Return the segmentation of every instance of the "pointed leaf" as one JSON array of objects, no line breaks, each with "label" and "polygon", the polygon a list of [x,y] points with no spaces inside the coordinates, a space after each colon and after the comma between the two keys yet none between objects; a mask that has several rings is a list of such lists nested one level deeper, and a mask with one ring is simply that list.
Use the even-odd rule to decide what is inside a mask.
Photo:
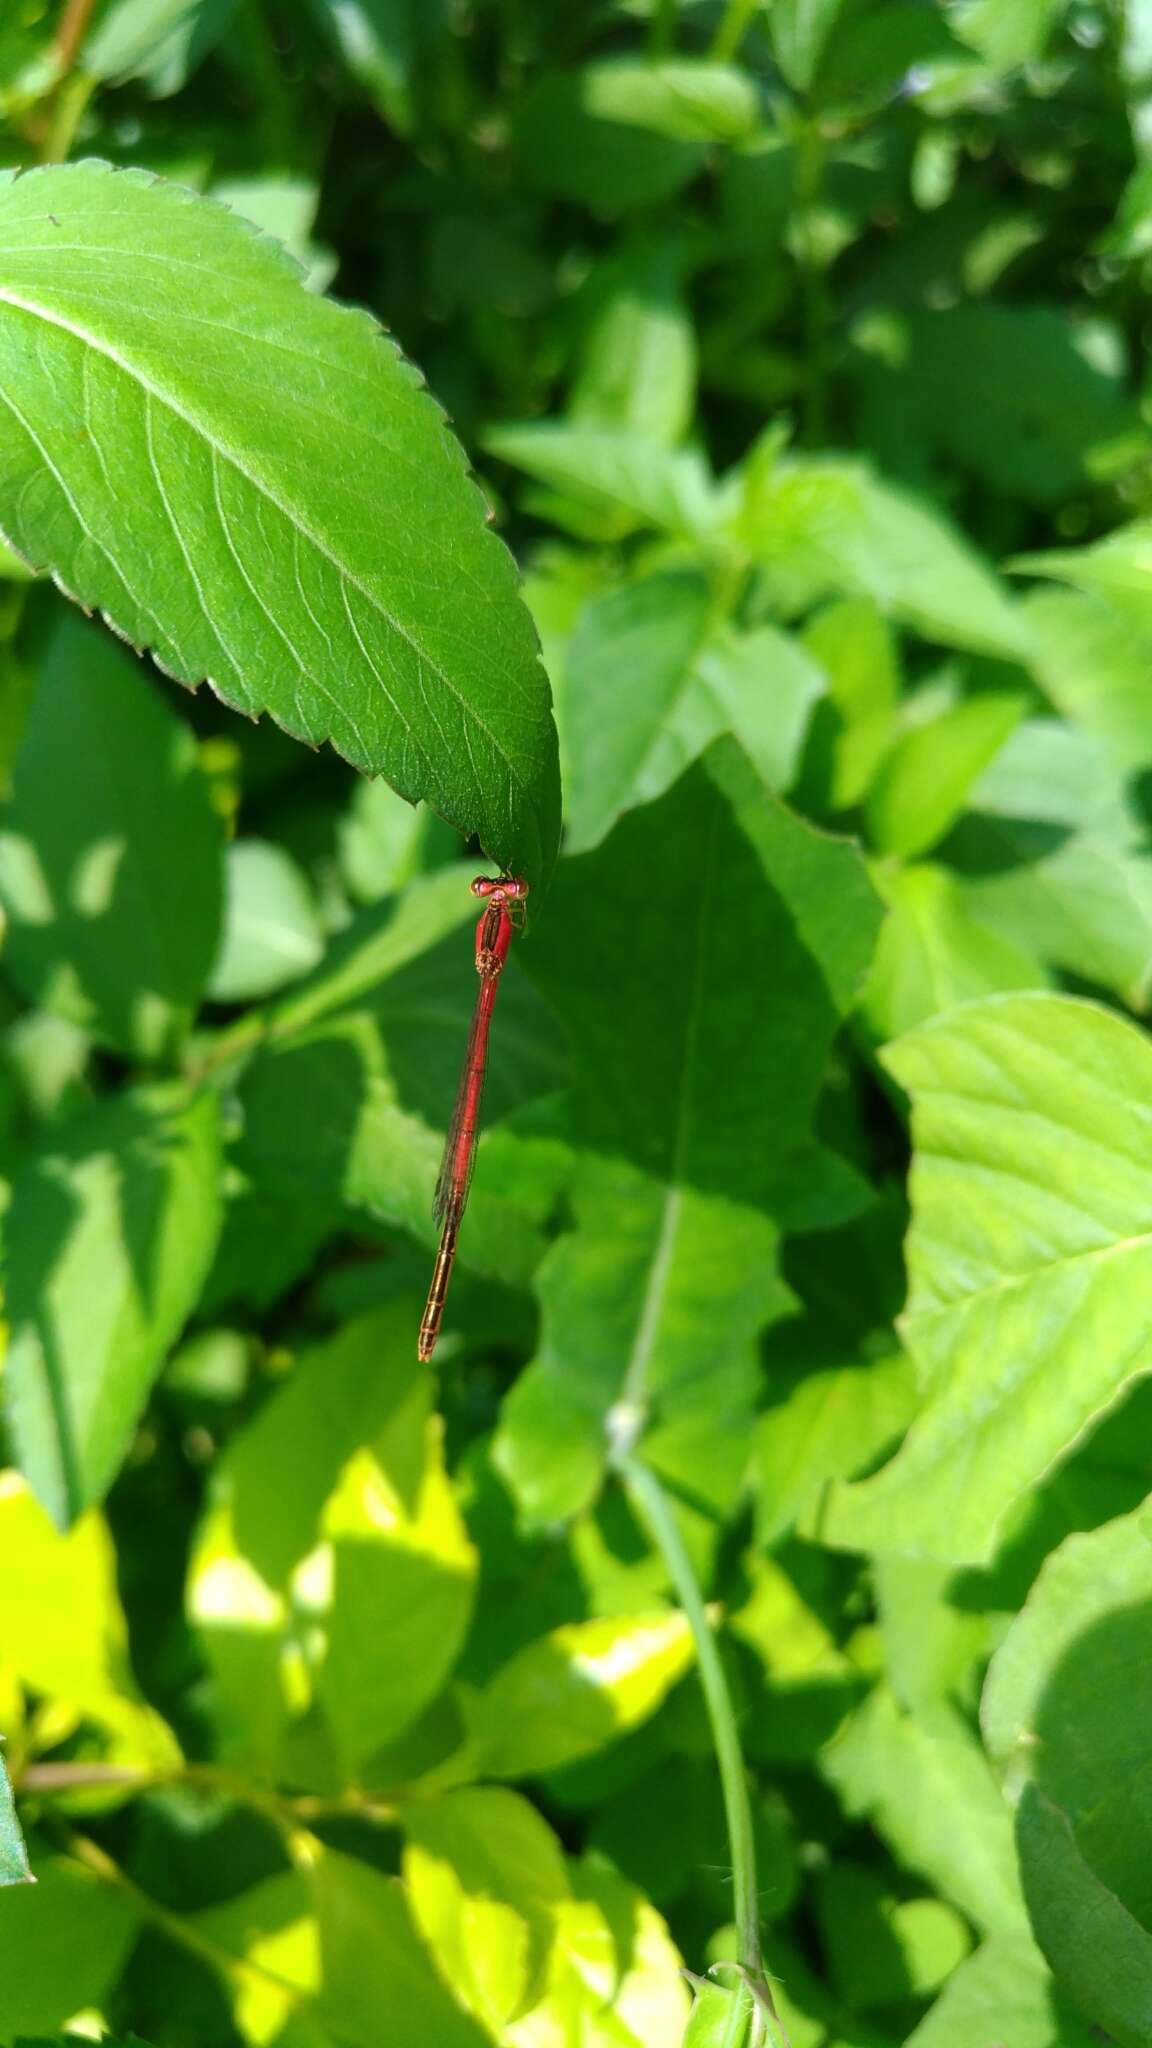
[{"label": "pointed leaf", "polygon": [[169,1055],[186,1031],[203,994],[218,939],[222,891],[222,829],[198,762],[195,740],[151,678],[107,635],[65,614],[44,646],[0,834],[0,900],[7,915],[5,954],[12,976],[33,1000],[63,1013],[115,1049],[151,1062]]},{"label": "pointed leaf", "polygon": [[86,163],[0,178],[0,388],[6,425],[0,461],[0,529],[28,557],[185,683],[208,678],[225,701],[253,715],[266,710],[298,738],[331,743],[367,773],[382,773],[411,802],[423,797],[461,830],[478,836],[492,860],[539,885],[552,861],[558,826],[558,779],[547,690],[508,555],[484,526],[482,502],[439,412],[408,365],[368,318],[309,295],[284,252],[232,215],[148,174]]},{"label": "pointed leaf", "polygon": [[910,1292],[903,1330],[920,1370],[925,1402],[900,1454],[876,1476],[844,1491],[828,1510],[825,1539],[865,1548],[895,1549],[957,1562],[985,1562],[994,1554],[1005,1516],[1134,1379],[1152,1368],[1146,1304],[1152,1267],[1152,1046],[1134,1027],[1096,1005],[1044,993],[992,997],[945,1013],[891,1048],[885,1062],[914,1100],[913,1219],[908,1244]]},{"label": "pointed leaf", "polygon": [[5,1374],[8,1421],[21,1466],[41,1500],[62,1527],[103,1494],[115,1475],[154,1378],[200,1293],[216,1243],[221,1220],[218,1100],[211,1092],[191,1097],[177,1085],[161,1085],[109,1100],[61,1130],[18,1174],[7,1221],[7,1284],[12,1336]]}]

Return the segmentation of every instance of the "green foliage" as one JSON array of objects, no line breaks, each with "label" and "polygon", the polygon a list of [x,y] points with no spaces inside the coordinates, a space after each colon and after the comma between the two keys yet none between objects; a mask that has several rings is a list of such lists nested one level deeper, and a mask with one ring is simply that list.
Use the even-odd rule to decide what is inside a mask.
[{"label": "green foliage", "polygon": [[[1149,1247],[1152,1242],[1152,458],[1146,357],[1152,178],[1144,12],[1104,0],[567,0],[16,0],[0,12],[0,1154],[5,1349],[0,1437],[0,2044],[39,2048],[827,2048],[1145,2048],[1152,2037]],[[477,991],[470,881],[484,861],[531,884],[495,1006],[480,1144],[435,1368],[416,1363],[438,1167]]]}]

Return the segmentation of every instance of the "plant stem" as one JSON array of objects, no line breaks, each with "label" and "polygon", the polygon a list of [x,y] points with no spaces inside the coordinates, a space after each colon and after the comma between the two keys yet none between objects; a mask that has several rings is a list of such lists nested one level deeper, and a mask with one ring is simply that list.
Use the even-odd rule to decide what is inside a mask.
[{"label": "plant stem", "polygon": [[94,10],[95,0],[65,0],[55,40],[55,53],[61,79],[65,79],[74,68]]},{"label": "plant stem", "polygon": [[620,1470],[626,1486],[646,1520],[674,1584],[680,1604],[692,1631],[721,1783],[733,1870],[735,1914],[739,1967],[751,1999],[768,2022],[774,2048],[788,2048],[764,1972],[760,1942],[758,1894],[754,1834],[747,1779],[731,1694],[695,1572],[666,1492],[657,1476],[639,1459],[629,1454],[621,1461]]},{"label": "plant stem", "polygon": [[761,0],[729,0],[713,40],[709,54],[715,62],[729,61],[735,57]]}]

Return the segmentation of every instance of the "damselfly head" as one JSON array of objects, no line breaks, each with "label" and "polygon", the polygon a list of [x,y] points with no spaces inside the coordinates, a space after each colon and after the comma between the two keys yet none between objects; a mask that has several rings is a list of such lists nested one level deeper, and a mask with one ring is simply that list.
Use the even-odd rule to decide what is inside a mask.
[{"label": "damselfly head", "polygon": [[512,877],[493,877],[479,876],[471,884],[471,892],[479,898],[504,903],[522,902],[530,892],[528,882]]}]

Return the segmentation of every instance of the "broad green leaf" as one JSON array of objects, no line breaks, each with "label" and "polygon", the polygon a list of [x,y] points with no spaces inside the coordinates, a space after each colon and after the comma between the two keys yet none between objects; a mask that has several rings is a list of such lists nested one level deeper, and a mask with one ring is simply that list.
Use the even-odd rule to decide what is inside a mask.
[{"label": "broad green leaf", "polygon": [[0,1977],[0,2035],[6,2042],[25,2032],[53,2032],[84,2008],[101,2004],[116,1982],[140,1927],[136,1908],[123,1891],[116,1890],[71,1859],[35,1851],[36,1883],[6,1890],[0,1898],[0,1915],[7,1966]]},{"label": "broad green leaf", "polygon": [[339,261],[333,249],[313,238],[320,193],[315,179],[272,172],[250,177],[216,177],[209,186],[209,196],[237,213],[285,247],[301,267],[308,289],[322,292],[331,281]]},{"label": "broad green leaf", "polygon": [[[1138,426],[1128,394],[1129,372],[1123,338],[1113,325],[1043,306],[1002,305],[984,301],[903,316],[898,347],[865,371],[867,438],[881,460],[898,472],[907,467],[909,443],[977,477],[1008,498],[1048,508],[1086,486],[1096,453]],[[992,0],[999,12],[1007,13],[1013,0]]]},{"label": "broad green leaf", "polygon": [[1073,550],[1056,550],[1017,557],[1011,566],[1020,571],[1048,577],[1113,601],[1125,613],[1131,616],[1141,631],[1147,631],[1152,619],[1152,521],[1139,520],[1088,546]]},{"label": "broad green leaf", "polygon": [[221,1221],[218,1102],[211,1093],[191,1094],[177,1084],[158,1084],[107,1100],[54,1133],[18,1174],[7,1221],[7,1304],[12,1333],[5,1374],[8,1423],[19,1461],[37,1495],[62,1527],[103,1495],[118,1469],[154,1378],[197,1300],[214,1251]]},{"label": "broad green leaf", "polygon": [[83,44],[83,68],[98,78],[117,84],[139,77],[153,94],[161,98],[176,93],[228,29],[237,0],[112,0]]},{"label": "broad green leaf", "polygon": [[622,811],[656,799],[718,736],[735,735],[769,789],[784,790],[794,776],[811,709],[823,690],[823,675],[798,644],[769,625],[744,634],[716,623],[713,602],[702,577],[667,572],[626,585],[592,601],[582,615],[568,653],[565,730],[569,792],[569,849],[578,853],[600,842]]},{"label": "broad green leaf", "polygon": [[483,523],[482,502],[436,409],[409,368],[369,320],[307,294],[284,253],[221,210],[147,174],[87,163],[0,182],[0,367],[10,429],[0,470],[0,528],[17,547],[184,682],[208,678],[224,700],[254,715],[267,709],[298,738],[330,741],[361,769],[384,775],[411,802],[423,797],[505,868],[540,884],[552,861],[557,829],[557,775],[547,689],[507,555]]},{"label": "broad green leaf", "polygon": [[413,1925],[403,1890],[392,1878],[353,1857],[318,1847],[306,1869],[282,1873],[195,1917],[191,1929],[210,1957],[215,1950],[219,1972],[232,1994],[236,2021],[247,2040],[291,2044],[291,2048],[324,2048],[339,2043],[354,2048],[394,2048],[491,2048],[492,2035],[478,2026],[451,1994]]},{"label": "broad green leaf", "polygon": [[854,850],[819,835],[769,800],[746,763],[728,743],[709,754],[659,803],[625,819],[599,852],[565,864],[551,916],[523,954],[571,1030],[575,1067],[572,1119],[581,1141],[603,1157],[584,1168],[574,1196],[578,1229],[559,1239],[540,1270],[543,1323],[539,1355],[504,1405],[497,1460],[532,1516],[544,1521],[573,1514],[593,1497],[607,1452],[606,1420],[615,1403],[627,1428],[654,1422],[645,1450],[675,1483],[721,1507],[741,1480],[757,1330],[789,1302],[775,1273],[776,1207],[808,1127],[828,1048],[872,949],[877,907]]},{"label": "broad green leaf", "polygon": [[964,1575],[932,1561],[891,1552],[875,1557],[872,1567],[887,1680],[901,1705],[929,1728],[941,1723],[946,1729],[956,1709],[970,1714],[976,1706],[979,1683],[991,1646],[991,1620],[971,1596]]},{"label": "broad green leaf", "polygon": [[444,0],[311,0],[313,13],[339,49],[352,76],[366,89],[386,119],[402,134],[409,134],[414,123],[417,78],[420,64],[445,29],[449,10]]},{"label": "broad green leaf", "polygon": [[[220,1692],[225,1740],[234,1751],[273,1759],[290,1714],[314,1694],[323,1700],[351,1779],[369,1755],[399,1734],[438,1691],[460,1647],[470,1611],[475,1559],[442,1470],[437,1421],[429,1418],[430,1383],[416,1373],[414,1333],[419,1305],[403,1298],[305,1355],[290,1382],[232,1443],[215,1476],[211,1503],[193,1554],[188,1593],[190,1614],[205,1638]],[[302,1630],[309,1643],[302,1670],[299,1647]]]},{"label": "broad green leaf", "polygon": [[1093,591],[1037,589],[1024,600],[1023,611],[1033,642],[1032,673],[1060,713],[1069,721],[1104,744],[1121,770],[1139,769],[1152,761],[1152,708],[1146,683],[1152,658],[1152,607],[1143,633],[1127,613],[1103,595]]},{"label": "broad green leaf", "polygon": [[115,1551],[105,1522],[91,1509],[65,1534],[60,1534],[17,1472],[0,1474],[0,1554],[20,1561],[20,1568],[0,1575],[0,1637],[5,1662],[29,1692],[51,1702],[61,1739],[82,1721],[95,1723],[107,1739],[109,1761],[162,1768],[179,1760],[175,1744],[160,1717],[144,1704],[131,1670],[126,1623],[119,1596]]},{"label": "broad green leaf", "polygon": [[1152,857],[1092,832],[1053,835],[1037,824],[989,823],[981,815],[964,843],[975,869],[987,862],[987,873],[973,872],[962,884],[962,902],[972,918],[994,929],[1009,946],[1032,949],[1048,965],[1109,990],[1134,1010],[1146,1011],[1152,994]]},{"label": "broad green leaf", "polygon": [[758,1536],[763,1543],[771,1545],[798,1523],[805,1535],[819,1537],[824,1497],[833,1480],[851,1477],[898,1440],[916,1410],[915,1382],[911,1362],[900,1353],[868,1364],[810,1373],[800,1379],[784,1399],[768,1407],[758,1422],[754,1458]]},{"label": "broad green leaf", "polygon": [[560,1845],[545,1822],[522,1797],[503,1788],[465,1788],[403,1809],[405,1840],[404,1875],[414,1919],[455,1993],[494,2032],[537,2003],[543,1990],[556,1931],[557,1913],[570,1894]]},{"label": "broad green leaf", "polygon": [[789,85],[799,92],[807,92],[817,74],[824,47],[844,4],[844,0],[767,0],[766,10],[768,31],[779,67]]},{"label": "broad green leaf", "polygon": [[675,446],[690,425],[696,391],[696,338],[682,286],[685,259],[674,238],[651,237],[627,247],[591,281],[599,303],[583,340],[568,407],[574,419],[633,431],[661,444]]},{"label": "broad green leaf", "polygon": [[898,1899],[887,1892],[881,1875],[866,1866],[842,1859],[816,1874],[816,1911],[832,1985],[851,2010],[877,2008],[935,1991],[970,1952],[971,1938],[956,1909],[935,1898]]},{"label": "broad green leaf", "polygon": [[28,1862],[27,1853],[16,1814],[11,1787],[2,1756],[0,1756],[0,1888],[32,1882]]},{"label": "broad green leaf", "polygon": [[746,469],[744,503],[736,521],[737,534],[770,571],[777,594],[799,605],[829,595],[868,596],[886,613],[941,644],[1018,660],[1028,647],[1025,629],[996,576],[941,514],[913,494],[876,479],[863,467],[841,460],[780,461],[762,475],[755,459]]},{"label": "broad green leaf", "polygon": [[645,61],[625,56],[595,62],[579,70],[537,77],[514,111],[514,137],[526,177],[543,189],[613,215],[669,196],[699,172],[710,143],[735,141],[751,133],[758,115],[758,96],[752,79],[732,66],[691,59]]},{"label": "broad green leaf", "polygon": [[116,1050],[149,1061],[168,1057],[185,1034],[205,989],[218,939],[221,913],[221,830],[190,732],[137,664],[105,634],[67,615],[54,628],[41,654],[35,690],[15,763],[12,794],[0,820],[0,899],[7,916],[5,952],[9,970],[28,997],[69,1017]]},{"label": "broad green leaf", "polygon": [[325,1619],[327,1650],[317,1687],[352,1777],[375,1750],[395,1740],[439,1691],[461,1650],[470,1617],[478,1560],[464,1528],[442,1461],[442,1423],[431,1410],[433,1388],[426,1375],[378,1432],[348,1461],[324,1510],[320,1533],[332,1556],[332,1601]]},{"label": "broad green leaf", "polygon": [[548,1993],[540,2005],[505,2031],[509,2048],[551,2048],[560,2042],[579,2042],[581,2048],[644,2048],[681,2041],[690,2008],[681,1963],[664,1923],[640,1893],[598,1860],[589,1858],[570,1868],[574,1897],[560,1906]]},{"label": "broad green leaf", "polygon": [[928,722],[912,726],[899,737],[881,765],[867,798],[866,813],[871,834],[881,850],[907,859],[924,853],[942,837],[962,810],[974,784],[1019,723],[1025,709],[1025,699],[1012,693],[990,692],[967,699]]},{"label": "broad green leaf", "polygon": [[1048,977],[1039,956],[1029,950],[1027,937],[1015,938],[996,928],[994,909],[987,909],[988,923],[980,921],[981,891],[966,891],[949,869],[924,863],[903,867],[879,867],[875,882],[889,908],[860,1007],[878,1041],[893,1039],[957,1004],[1007,990],[1045,987]]},{"label": "broad green leaf", "polygon": [[691,1665],[693,1653],[690,1630],[680,1613],[666,1613],[569,1623],[521,1650],[498,1672],[471,1705],[471,1721],[481,1774],[500,1778],[535,1777],[591,1754],[646,1720]]},{"label": "broad green leaf", "polygon": [[431,821],[427,812],[406,805],[385,782],[357,782],[348,810],[340,824],[339,847],[342,878],[355,902],[371,903],[402,890],[419,871]]},{"label": "broad green leaf", "polygon": [[794,1764],[819,1752],[858,1703],[865,1684],[858,1667],[840,1650],[827,1623],[781,1564],[771,1557],[752,1555],[745,1568],[749,1591],[747,1601],[730,1615],[729,1626],[736,1639],[754,1653],[759,1667],[757,1692],[744,1739],[748,1752],[759,1760]]},{"label": "broad green leaf", "polygon": [[969,1725],[959,1714],[931,1729],[901,1711],[887,1687],[879,1686],[819,1762],[851,1816],[866,1816],[902,1862],[929,1879],[941,1894],[987,1932],[1026,1931],[1026,1920],[1019,1888],[1010,1814]]},{"label": "broad green leaf", "polygon": [[301,978],[316,966],[324,954],[324,938],[313,893],[305,875],[283,848],[265,840],[243,839],[232,842],[227,849],[225,916],[220,948],[212,972],[209,995],[220,1002],[242,1002],[266,996]]},{"label": "broad green leaf", "polygon": [[1121,2048],[1143,2048],[1152,2030],[1152,1932],[1098,1876],[1084,1855],[1069,1817],[1033,1785],[1026,1787],[1017,1816],[1017,1835],[1025,1893],[1035,1931],[1049,1962],[1078,2005]]},{"label": "broad green leaf", "polygon": [[1149,1743],[1143,1684],[1152,1633],[1152,1518],[1146,1508],[1085,1535],[1073,1535],[1050,1556],[1027,1602],[993,1660],[981,1710],[986,1742],[1014,1790],[1022,1789],[1018,1820],[1022,1878],[1038,1940],[1055,1974],[1091,2015],[1127,2044],[1145,2038],[1152,2005],[1152,1892],[1145,1854],[1149,1816]]},{"label": "broad green leaf", "polygon": [[649,525],[698,541],[715,529],[717,517],[716,486],[701,457],[691,449],[671,449],[637,431],[589,425],[527,422],[500,425],[484,436],[487,450],[552,487],[587,500],[594,507],[627,514],[624,525]]},{"label": "broad green leaf", "polygon": [[1152,1218],[1152,1173],[1140,1133],[1152,1124],[1152,1051],[1136,1028],[1097,1006],[1043,993],[988,998],[945,1013],[890,1049],[885,1063],[913,1099],[912,1223],[908,1245],[910,1291],[903,1332],[919,1369],[925,1402],[899,1455],[875,1477],[844,1490],[829,1510],[825,1538],[855,1547],[893,1549],[960,1563],[990,1560],[1008,1512],[1150,1364],[1144,1309]]},{"label": "broad green leaf", "polygon": [[1065,11],[1066,0],[960,0],[949,12],[956,32],[991,65],[1005,69],[1039,59],[1056,24]]},{"label": "broad green leaf", "polygon": [[972,2048],[976,2041],[1000,2039],[1016,2048],[1092,2048],[1099,2038],[1059,1991],[1035,1945],[1022,1933],[995,1936],[958,1969],[927,2016],[908,2039],[907,2048]]},{"label": "broad green leaf", "polygon": [[818,711],[814,729],[814,748],[821,760],[806,767],[805,794],[810,775],[819,781],[822,808],[841,811],[855,805],[866,792],[890,742],[900,691],[900,679],[892,631],[873,599],[850,597],[823,608],[806,628],[801,642],[826,677],[829,702]]}]

